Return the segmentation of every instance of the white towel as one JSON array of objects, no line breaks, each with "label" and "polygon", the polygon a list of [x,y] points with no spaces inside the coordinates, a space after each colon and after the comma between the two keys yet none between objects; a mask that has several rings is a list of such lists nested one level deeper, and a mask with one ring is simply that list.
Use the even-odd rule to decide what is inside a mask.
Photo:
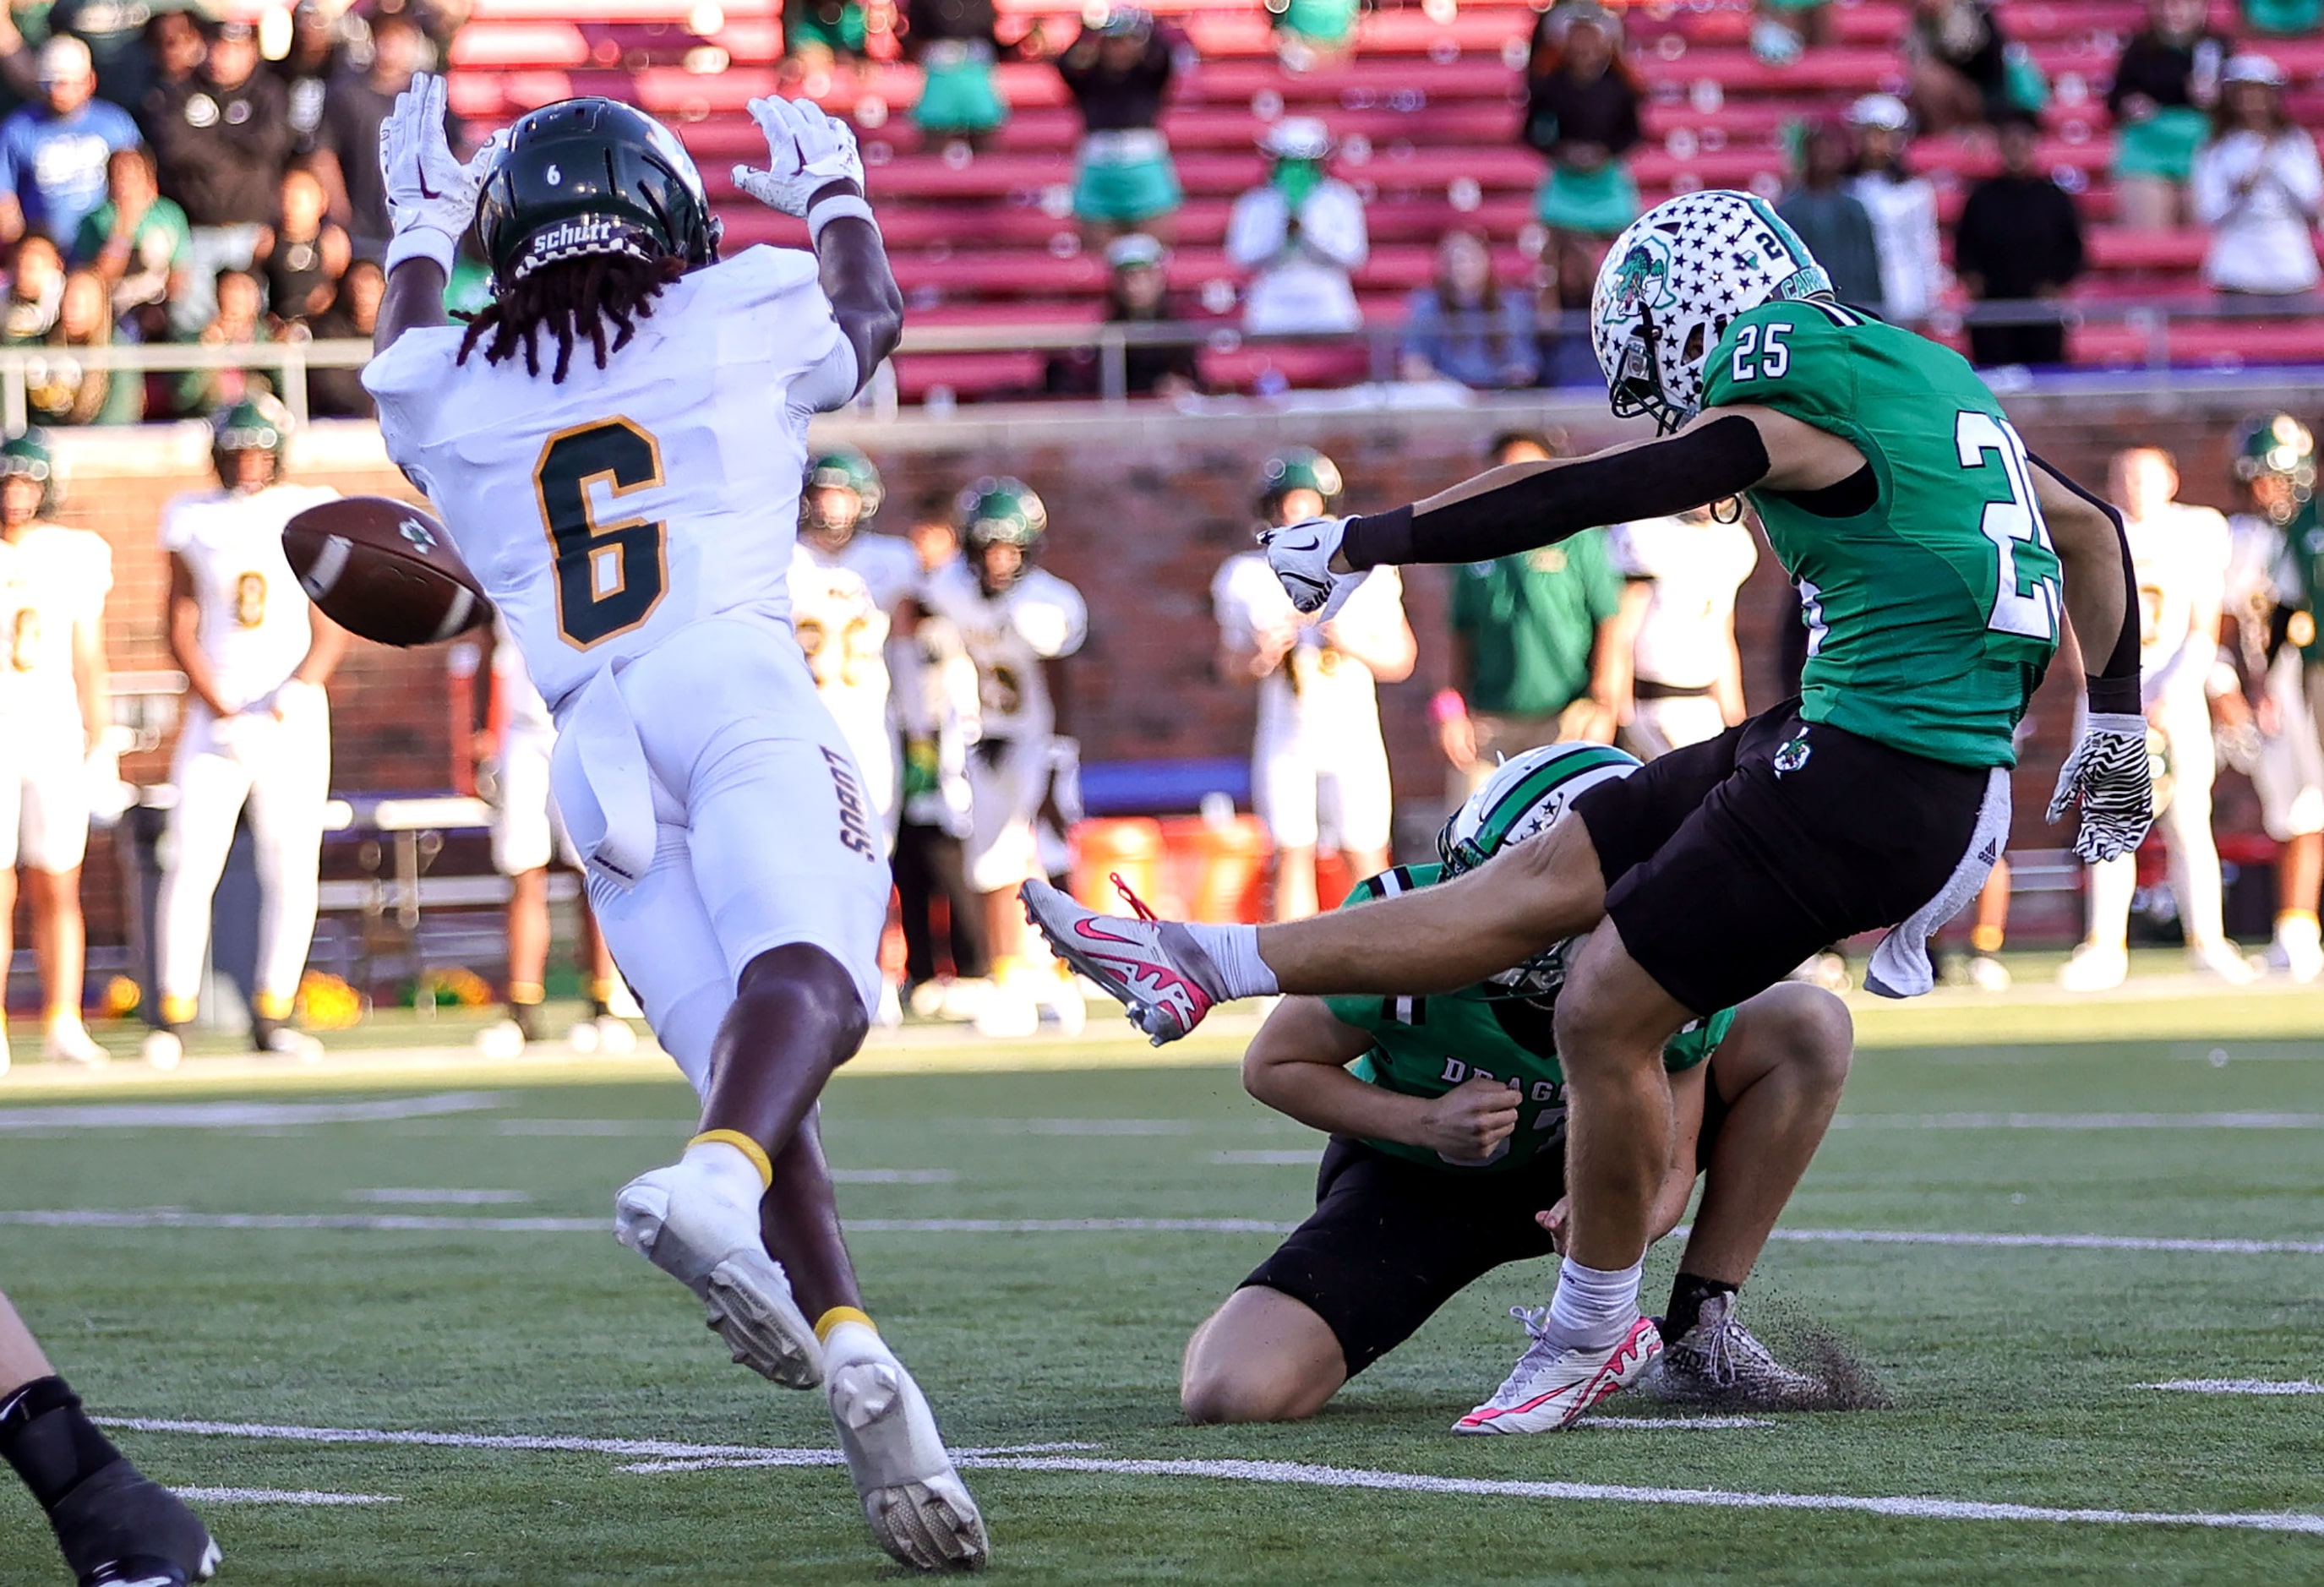
[{"label": "white towel", "polygon": [[599,673],[560,704],[558,714],[558,736],[551,759],[551,782],[560,817],[591,874],[624,892],[635,886],[651,866],[658,841],[650,775],[638,729],[609,669]]},{"label": "white towel", "polygon": [[1923,995],[1932,989],[1936,978],[1928,951],[1929,939],[1978,894],[1993,867],[2004,853],[2011,827],[2011,775],[2008,768],[1992,768],[1970,842],[1945,884],[1932,900],[1884,937],[1872,955],[1865,983],[1867,989],[1880,996],[1900,999]]}]

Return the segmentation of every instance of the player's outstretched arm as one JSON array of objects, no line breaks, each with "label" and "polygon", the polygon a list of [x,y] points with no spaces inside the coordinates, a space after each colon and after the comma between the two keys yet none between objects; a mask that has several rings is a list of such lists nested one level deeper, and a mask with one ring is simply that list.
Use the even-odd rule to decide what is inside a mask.
[{"label": "player's outstretched arm", "polygon": [[1314,1130],[1361,1139],[1388,1140],[1439,1152],[1458,1162],[1489,1159],[1516,1130],[1520,1093],[1502,1081],[1471,1080],[1436,1098],[1414,1097],[1365,1083],[1348,1073],[1346,1066],[1372,1046],[1370,1035],[1338,1020],[1320,999],[1296,996],[1278,1002],[1247,1050],[1241,1070],[1246,1089],[1256,1100]]},{"label": "player's outstretched arm", "polygon": [[452,152],[446,136],[446,84],[439,75],[418,73],[381,125],[379,158],[394,234],[384,260],[387,280],[374,330],[374,354],[384,351],[407,330],[447,324],[443,296],[459,238],[474,222],[478,196],[497,149],[491,143],[464,164]]}]

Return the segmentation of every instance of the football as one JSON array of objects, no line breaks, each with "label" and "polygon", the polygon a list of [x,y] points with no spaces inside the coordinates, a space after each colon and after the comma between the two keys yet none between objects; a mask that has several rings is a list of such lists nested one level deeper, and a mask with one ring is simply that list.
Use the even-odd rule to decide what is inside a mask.
[{"label": "football", "polygon": [[440,641],[485,623],[493,616],[491,604],[454,547],[447,529],[428,512],[403,502],[373,495],[336,499],[301,512],[287,522],[282,536],[287,558],[305,591],[329,617],[357,635],[384,644],[407,647]]}]

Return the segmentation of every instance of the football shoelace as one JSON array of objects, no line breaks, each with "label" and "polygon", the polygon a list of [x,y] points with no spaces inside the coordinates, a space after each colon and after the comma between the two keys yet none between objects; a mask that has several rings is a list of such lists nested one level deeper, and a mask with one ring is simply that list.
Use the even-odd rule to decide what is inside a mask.
[{"label": "football shoelace", "polygon": [[1129,904],[1139,920],[1148,923],[1159,924],[1158,917],[1138,895],[1119,872],[1109,872],[1109,879],[1123,900]]}]

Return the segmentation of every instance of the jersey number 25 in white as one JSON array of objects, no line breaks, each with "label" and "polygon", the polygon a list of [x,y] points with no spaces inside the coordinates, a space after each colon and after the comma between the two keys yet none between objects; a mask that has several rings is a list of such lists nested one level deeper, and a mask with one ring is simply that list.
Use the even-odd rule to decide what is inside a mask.
[{"label": "jersey number 25 in white", "polygon": [[[2006,498],[1985,504],[1980,530],[1995,549],[1997,559],[1996,595],[1987,624],[1988,631],[2053,641],[2060,636],[2061,597],[2056,558],[2031,481],[2027,458],[2022,441],[2007,422],[1982,411],[1962,411],[1957,416],[1956,437],[1959,463],[1965,469],[1984,470],[1998,461],[2009,490]],[[2021,570],[2021,558],[2033,566]]]},{"label": "jersey number 25 in white", "polygon": [[1782,338],[1794,328],[1791,321],[1773,321],[1763,326],[1747,325],[1739,331],[1731,361],[1731,380],[1739,383],[1763,377],[1776,381],[1787,374],[1791,350]]}]

